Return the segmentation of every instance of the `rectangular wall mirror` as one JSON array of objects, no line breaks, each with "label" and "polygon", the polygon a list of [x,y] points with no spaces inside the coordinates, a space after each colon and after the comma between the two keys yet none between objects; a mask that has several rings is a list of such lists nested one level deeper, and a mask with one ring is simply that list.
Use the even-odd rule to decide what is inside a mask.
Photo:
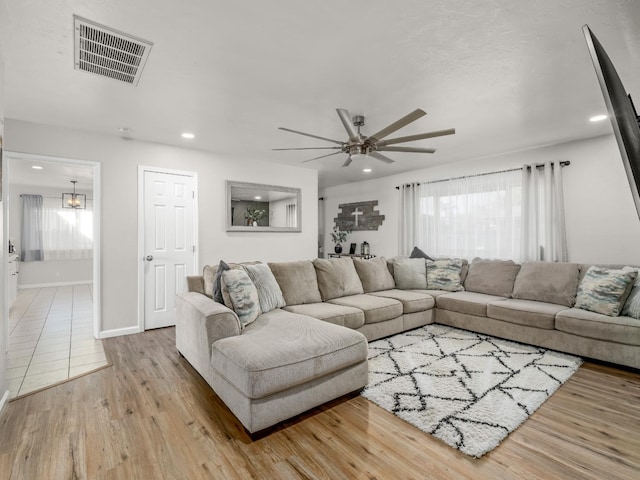
[{"label": "rectangular wall mirror", "polygon": [[301,232],[301,189],[288,187],[241,182],[226,181],[226,231],[255,232]]}]

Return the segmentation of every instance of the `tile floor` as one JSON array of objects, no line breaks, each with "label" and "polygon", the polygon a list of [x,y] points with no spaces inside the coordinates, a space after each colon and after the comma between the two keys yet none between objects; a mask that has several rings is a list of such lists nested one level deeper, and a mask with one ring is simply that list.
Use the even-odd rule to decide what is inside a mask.
[{"label": "tile floor", "polygon": [[92,285],[83,284],[69,286],[23,289],[19,290],[17,298],[10,311],[9,328],[9,349],[7,355],[7,377],[12,398],[73,377],[100,367],[107,364],[102,342],[93,338],[92,295]]}]

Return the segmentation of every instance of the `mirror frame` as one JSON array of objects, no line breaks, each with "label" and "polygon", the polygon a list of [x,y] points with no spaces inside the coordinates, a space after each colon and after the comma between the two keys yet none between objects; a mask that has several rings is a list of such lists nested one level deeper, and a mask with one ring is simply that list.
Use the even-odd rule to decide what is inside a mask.
[{"label": "mirror frame", "polygon": [[[261,184],[226,180],[226,232],[301,232],[301,189],[297,188],[271,185]],[[296,227],[249,226],[237,226],[232,225],[232,216],[231,193],[233,187],[254,189],[259,190],[270,190],[295,194],[296,198]]]}]

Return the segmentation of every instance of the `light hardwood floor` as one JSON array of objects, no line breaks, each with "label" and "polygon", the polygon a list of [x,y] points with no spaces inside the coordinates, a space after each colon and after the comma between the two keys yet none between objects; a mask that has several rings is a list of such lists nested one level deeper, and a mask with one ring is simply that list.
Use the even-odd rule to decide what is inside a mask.
[{"label": "light hardwood floor", "polygon": [[493,451],[479,459],[470,458],[356,395],[343,398],[296,418],[252,440],[240,424],[174,347],[174,328],[170,328],[104,340],[107,356],[114,366],[9,403],[0,420],[0,479],[205,479],[210,478],[315,479],[640,479],[640,373],[587,363],[517,430]]}]

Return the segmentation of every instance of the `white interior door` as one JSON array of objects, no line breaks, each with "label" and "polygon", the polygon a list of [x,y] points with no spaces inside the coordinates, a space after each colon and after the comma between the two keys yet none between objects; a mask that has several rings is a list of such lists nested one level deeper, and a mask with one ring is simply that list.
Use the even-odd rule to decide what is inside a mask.
[{"label": "white interior door", "polygon": [[175,295],[186,290],[186,276],[195,274],[195,180],[193,176],[150,171],[144,171],[144,329],[149,329],[175,325]]}]

